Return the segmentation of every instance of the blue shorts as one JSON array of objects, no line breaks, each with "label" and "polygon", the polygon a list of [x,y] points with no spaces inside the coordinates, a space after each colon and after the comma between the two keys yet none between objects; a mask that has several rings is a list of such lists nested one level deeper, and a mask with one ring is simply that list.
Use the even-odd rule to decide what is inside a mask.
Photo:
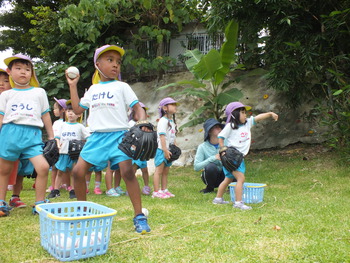
[{"label": "blue shorts", "polygon": [[133,159],[132,164],[136,164],[137,165],[139,169],[147,168],[147,161],[135,160],[134,161]]},{"label": "blue shorts", "polygon": [[57,161],[55,165],[56,169],[62,171],[62,172],[66,172],[67,168],[69,170],[72,170],[73,166],[77,161],[78,160],[74,160],[74,161],[70,158],[68,154],[60,154],[59,156],[59,160]]},{"label": "blue shorts", "polygon": [[[236,171],[240,172],[244,174],[245,174],[246,169],[245,164],[244,158],[242,162]],[[225,177],[230,178],[234,179],[232,178],[234,178],[233,174],[224,167],[223,168],[223,172],[224,170]]]},{"label": "blue shorts", "polygon": [[155,166],[157,167],[160,166],[164,161],[165,167],[170,167],[172,164],[172,162],[170,162],[166,159],[164,155],[164,151],[158,148],[157,147],[156,155],[154,159]]},{"label": "blue shorts", "polygon": [[27,159],[23,159],[22,161],[21,159],[19,163],[17,175],[19,176],[23,176],[32,175],[34,170],[34,167],[31,162]]},{"label": "blue shorts", "polygon": [[94,132],[88,139],[83,149],[80,154],[80,157],[89,163],[101,170],[105,169],[108,165],[108,161],[110,161],[110,166],[111,170],[115,170],[119,169],[119,163],[128,160],[132,160],[125,153],[121,151],[118,147],[125,135],[126,131],[119,131],[115,132]]},{"label": "blue shorts", "polygon": [[91,172],[99,172],[103,170],[104,169],[99,167],[93,166],[88,170]]},{"label": "blue shorts", "polygon": [[40,128],[32,126],[24,125],[20,125],[12,123],[4,124],[3,125],[0,132],[0,158],[10,161],[15,161],[18,159],[28,159],[42,154],[43,150],[42,133]]}]

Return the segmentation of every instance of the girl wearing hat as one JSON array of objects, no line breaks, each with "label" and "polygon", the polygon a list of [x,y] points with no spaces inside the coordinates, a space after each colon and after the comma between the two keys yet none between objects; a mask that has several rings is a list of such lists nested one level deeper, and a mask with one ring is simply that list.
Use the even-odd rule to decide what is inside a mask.
[{"label": "girl wearing hat", "polygon": [[[247,118],[247,111],[252,108],[239,102],[233,102],[228,104],[225,111],[227,118],[225,128],[218,134],[220,149],[226,146],[233,146],[245,156],[248,154],[251,143],[251,128],[258,122],[268,118],[271,118],[276,121],[278,120],[278,115],[272,112],[264,113],[258,115],[254,117]],[[244,210],[248,210],[252,208],[244,204],[242,198],[243,184],[245,180],[245,164],[244,159],[237,170],[230,172],[224,166],[223,168],[225,175],[225,179],[219,186],[216,198],[213,201],[214,204],[228,204],[229,202],[223,200],[223,195],[228,186],[233,181],[234,177],[237,181],[235,189],[235,203],[232,207]]]},{"label": "girl wearing hat", "polygon": [[[160,119],[157,125],[158,148],[154,160],[156,169],[153,177],[154,183],[154,191],[152,195],[153,199],[154,197],[163,199],[176,196],[167,189],[168,175],[171,164],[173,163],[168,161],[170,158],[171,154],[169,150],[169,144],[176,144],[175,140],[177,131],[175,119],[175,115],[177,108],[178,103],[172,98],[168,97],[161,100],[159,104],[158,111]],[[161,188],[158,186],[161,185]]]},{"label": "girl wearing hat", "polygon": [[196,153],[194,164],[194,170],[197,171],[203,170],[201,176],[202,181],[206,184],[206,188],[203,189],[199,192],[206,193],[214,192],[214,188],[218,187],[225,177],[222,169],[222,165],[219,154],[219,147],[218,134],[221,132],[225,125],[215,119],[211,118],[206,120],[203,126],[204,128],[204,142],[198,146]]},{"label": "girl wearing hat", "polygon": [[9,76],[6,70],[7,69],[1,68],[0,69],[0,95],[3,91],[11,89],[11,86],[9,80]]}]

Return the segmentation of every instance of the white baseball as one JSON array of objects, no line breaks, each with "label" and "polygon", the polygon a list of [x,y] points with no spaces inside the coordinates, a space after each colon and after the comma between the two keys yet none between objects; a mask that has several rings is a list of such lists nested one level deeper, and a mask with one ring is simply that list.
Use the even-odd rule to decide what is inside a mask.
[{"label": "white baseball", "polygon": [[142,212],[147,218],[149,216],[149,212],[148,209],[144,208],[142,208]]},{"label": "white baseball", "polygon": [[70,79],[75,79],[79,74],[79,69],[76,67],[72,66],[67,69],[67,74]]}]

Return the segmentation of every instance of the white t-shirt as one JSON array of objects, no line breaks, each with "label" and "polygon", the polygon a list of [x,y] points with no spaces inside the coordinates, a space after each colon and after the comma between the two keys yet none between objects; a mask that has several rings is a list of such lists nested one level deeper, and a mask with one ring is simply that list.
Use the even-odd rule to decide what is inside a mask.
[{"label": "white t-shirt", "polygon": [[18,89],[14,88],[3,92],[0,97],[0,114],[4,115],[3,123],[11,123],[40,127],[44,126],[41,116],[50,111],[49,106],[47,95],[45,90],[41,88],[36,87],[32,87],[27,89]]},{"label": "white t-shirt", "polygon": [[80,106],[89,110],[88,124],[91,131],[104,132],[120,131],[129,129],[128,118],[127,111],[128,113],[128,107],[133,107],[138,101],[137,96],[128,84],[124,82],[113,80],[114,81],[102,82],[92,85],[80,101]]},{"label": "white t-shirt", "polygon": [[59,135],[54,137],[60,140],[60,154],[68,154],[69,141],[76,139],[77,140],[86,140],[86,138],[91,135],[90,134],[89,130],[83,125],[79,123],[74,122],[76,123],[63,122],[63,123],[59,132]]},{"label": "white t-shirt", "polygon": [[55,121],[52,126],[53,128],[54,136],[57,137],[55,136],[60,136],[59,133],[61,129],[62,123],[63,125],[64,121],[63,119],[59,119]]},{"label": "white t-shirt", "polygon": [[[163,116],[159,121],[157,125],[157,132],[158,148],[162,149],[161,143],[160,140],[160,135],[165,135],[166,142],[166,146],[169,150],[169,144],[173,144],[175,143],[176,135],[176,130],[175,128],[176,126],[174,122]],[[170,123],[170,127],[169,125]]]},{"label": "white t-shirt", "polygon": [[240,124],[238,129],[232,129],[230,123],[227,123],[224,128],[218,135],[219,139],[220,138],[226,139],[226,146],[232,146],[236,148],[238,150],[245,155],[247,155],[249,151],[251,143],[251,127],[255,124],[254,117],[250,117],[249,119],[248,117],[246,124],[241,125]]}]

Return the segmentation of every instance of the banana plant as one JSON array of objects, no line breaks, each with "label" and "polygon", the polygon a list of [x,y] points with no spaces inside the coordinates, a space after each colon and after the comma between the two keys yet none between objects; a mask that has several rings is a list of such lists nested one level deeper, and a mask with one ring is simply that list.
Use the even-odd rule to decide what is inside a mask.
[{"label": "banana plant", "polygon": [[196,97],[203,102],[203,105],[194,111],[189,117],[189,121],[181,126],[180,130],[186,127],[190,127],[202,123],[208,118],[213,118],[220,119],[224,110],[225,105],[233,101],[238,101],[243,95],[241,91],[236,88],[230,88],[230,85],[236,80],[226,78],[227,74],[235,70],[244,68],[242,64],[234,65],[237,57],[235,53],[238,35],[238,23],[232,20],[225,28],[225,40],[219,51],[213,48],[205,55],[197,49],[192,50],[188,50],[183,54],[187,59],[185,62],[186,67],[195,77],[191,80],[183,80],[160,87],[159,89],[166,89],[178,86],[179,90],[168,95],[176,97],[182,95],[188,95]]}]

